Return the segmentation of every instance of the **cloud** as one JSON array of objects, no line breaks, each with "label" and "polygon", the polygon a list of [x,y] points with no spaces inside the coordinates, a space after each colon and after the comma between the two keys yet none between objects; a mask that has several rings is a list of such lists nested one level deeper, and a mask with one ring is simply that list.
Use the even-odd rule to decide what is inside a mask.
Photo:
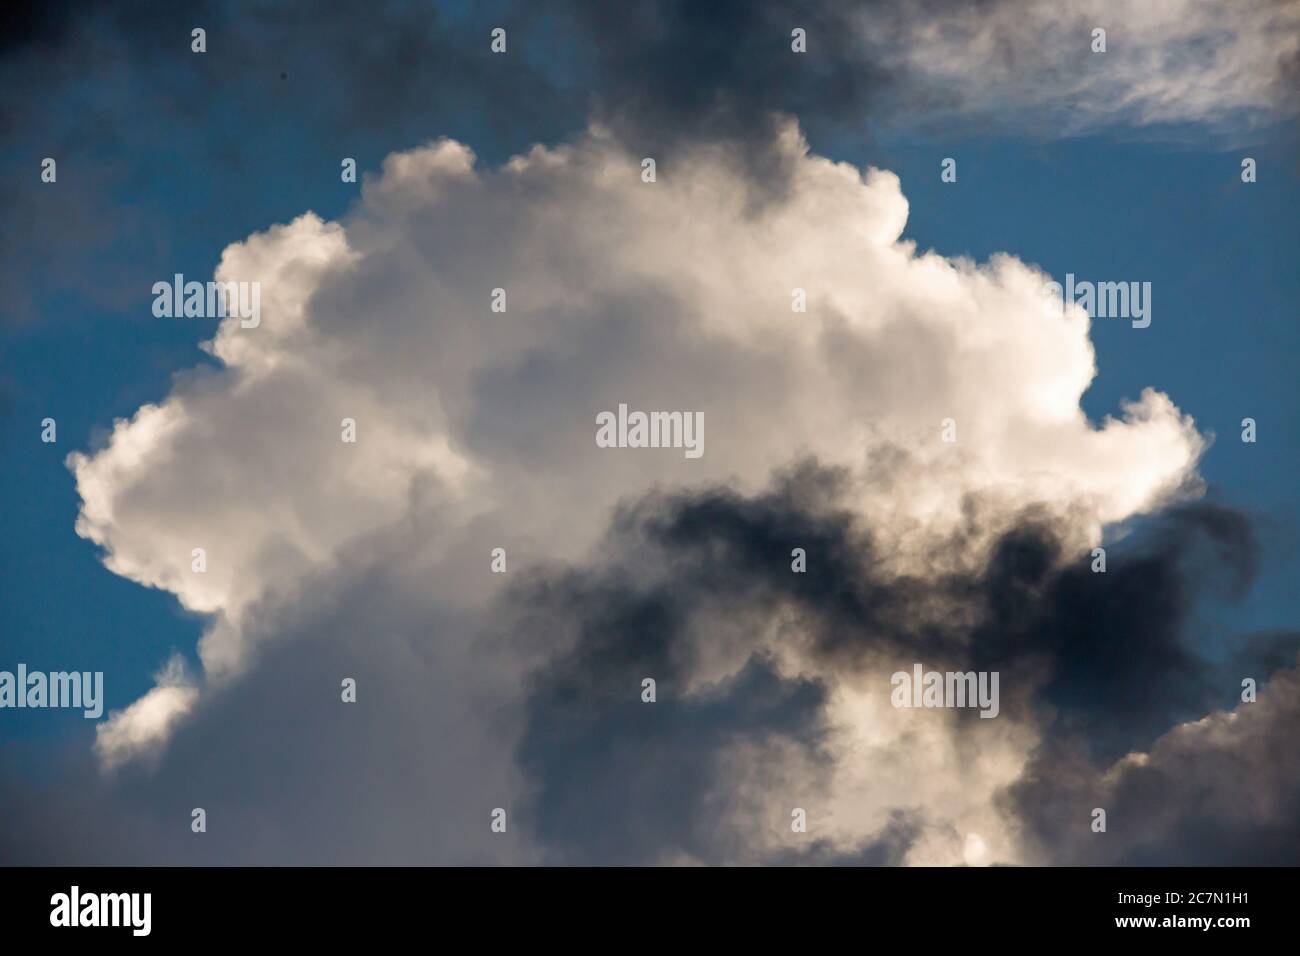
[{"label": "cloud", "polygon": [[[866,28],[869,16],[855,5],[813,0],[780,0],[759,4],[728,0],[703,5],[677,0],[638,0],[616,7],[593,0],[576,0],[563,6],[562,20],[571,21],[583,75],[590,76],[591,110],[596,120],[610,127],[635,152],[669,158],[698,140],[727,141],[744,146],[737,154],[751,178],[766,186],[782,184],[787,173],[779,140],[786,117],[797,116],[805,129],[860,137],[869,119],[889,103],[891,76],[885,64],[870,49]],[[794,29],[803,30],[809,53],[793,53]]]},{"label": "cloud", "polygon": [[[558,148],[537,147],[492,170],[450,139],[391,156],[339,222],[308,213],[226,248],[216,278],[261,283],[261,325],[226,318],[207,347],[217,365],[179,376],[171,395],[116,423],[103,448],[69,457],[83,503],[76,530],[102,548],[109,568],[209,616],[194,676],[168,667],[154,690],[100,727],[96,820],[120,816],[136,861],[992,863],[1076,858],[1078,847],[1025,842],[1014,789],[1058,750],[1103,767],[1218,705],[1223,674],[1195,650],[1190,611],[1216,561],[1242,570],[1226,598],[1247,587],[1256,552],[1249,526],[1234,512],[1194,500],[1203,438],[1166,395],[1149,388],[1117,417],[1091,423],[1078,406],[1095,370],[1086,314],[1045,298],[1046,276],[1006,254],[980,264],[921,251],[901,237],[908,209],[895,176],[817,157],[791,124],[778,137],[790,186],[758,207],[748,202],[735,144],[697,144],[646,184],[636,155],[600,126]],[[1002,672],[1000,717],[888,707],[889,674],[913,666]],[[704,413],[706,453],[597,447],[596,415],[619,406]],[[1107,574],[1091,573],[1088,553],[1110,525],[1164,510],[1165,517],[1112,550]],[[170,830],[196,805],[233,830],[221,846],[180,842]],[[91,836],[51,838],[55,857],[108,861],[122,856]],[[1293,635],[1271,635],[1258,658],[1265,674],[1294,651]],[[486,814],[507,808],[509,837],[495,842]],[[357,678],[358,704],[340,702],[339,682]],[[655,705],[639,701],[643,677],[659,681]],[[794,807],[808,812],[808,835],[789,829]],[[808,573],[791,572],[792,548],[806,549]],[[495,547],[508,552],[507,574],[490,572]],[[807,290],[808,312],[792,311],[792,289]],[[342,419],[356,420],[357,443],[342,441]],[[507,292],[506,312],[490,308],[495,288]]]},{"label": "cloud", "polygon": [[[884,485],[864,481],[853,509],[890,536],[890,564],[904,569],[925,558],[910,543],[960,523],[965,495],[1047,506],[1069,523],[1070,547],[1097,541],[1102,526],[1159,505],[1187,488],[1204,442],[1166,396],[1149,389],[1118,418],[1092,425],[1077,405],[1095,370],[1083,310],[1052,308],[1041,292],[1047,277],[1005,254],[984,265],[922,253],[900,237],[908,208],[892,173],[837,164],[811,154],[792,125],[781,138],[793,176],[787,195],[757,213],[747,206],[729,149],[702,146],[656,183],[642,183],[637,158],[597,131],[557,149],[536,148],[495,170],[479,171],[468,148],[450,141],[391,156],[344,222],[327,223],[310,213],[226,249],[216,278],[260,282],[263,319],[256,330],[226,318],[208,349],[222,367],[181,378],[169,398],[117,423],[105,449],[69,456],[83,501],[77,532],[105,548],[108,567],[127,578],[174,592],[185,607],[215,615],[199,649],[208,678],[236,676],[251,657],[245,620],[261,600],[289,600],[306,576],[331,566],[343,545],[407,522],[422,522],[448,572],[448,599],[473,601],[491,590],[473,557],[500,545],[524,562],[579,556],[595,540],[614,502],[656,485],[731,481],[750,490],[799,454],[889,477]],[[596,415],[622,403],[634,408],[697,411],[708,421],[705,457],[600,449],[594,441]],[[996,521],[954,561],[974,560]],[[340,441],[343,418],[357,421],[357,444]],[[492,289],[507,290],[507,313],[491,311]],[[794,288],[807,290],[808,313],[791,311]],[[940,440],[945,418],[954,419],[957,442]],[[207,571],[192,570],[193,549],[205,549]]]},{"label": "cloud", "polygon": [[[509,662],[485,656],[475,647],[477,623],[430,599],[425,567],[418,563],[418,535],[403,541],[390,540],[382,554],[359,549],[342,559],[338,569],[308,584],[309,599],[263,611],[259,662],[239,680],[195,699],[184,720],[175,723],[165,748],[102,773],[82,755],[58,754],[36,776],[20,753],[0,751],[0,799],[8,809],[0,829],[0,857],[13,864],[118,865],[397,865],[527,863],[534,858],[513,798],[519,787],[509,748],[517,732],[507,711],[513,675]],[[498,806],[510,811],[508,833],[492,833],[490,811]],[[191,811],[198,806],[207,811],[207,833],[191,832]],[[341,703],[342,678],[356,679],[357,703]]]},{"label": "cloud", "polygon": [[155,677],[155,686],[142,697],[121,712],[110,712],[107,722],[97,725],[95,749],[105,769],[112,770],[129,760],[145,754],[156,753],[177,721],[185,717],[192,709],[197,696],[197,690],[187,675],[183,658],[175,654]]},{"label": "cloud", "polygon": [[[1054,862],[1063,858],[1090,865],[1292,865],[1300,852],[1300,767],[1291,741],[1300,706],[1300,670],[1292,666],[1261,685],[1256,703],[1239,702],[1233,710],[1217,710],[1172,728],[1146,749],[1129,753],[1112,763],[1098,765],[1067,745],[1043,750],[1008,796],[1025,822],[1028,859]],[[1106,809],[1107,832],[1091,832],[1092,810]]]},{"label": "cloud", "polygon": [[[1242,735],[1205,748],[1180,725],[1179,709],[1211,710],[1210,700],[1238,687],[1237,665],[1218,666],[1195,652],[1187,615],[1220,566],[1189,560],[1197,551],[1193,537],[1235,564],[1250,546],[1236,517],[1216,506],[1189,505],[1158,521],[1143,547],[1115,550],[1106,574],[1092,574],[1088,558],[1063,550],[1057,528],[1036,509],[1006,524],[969,501],[964,527],[949,537],[924,534],[932,574],[897,573],[884,558],[881,535],[853,512],[860,478],[804,460],[751,496],[721,487],[654,492],[624,503],[583,562],[548,563],[509,572],[510,586],[480,606],[452,610],[422,529],[404,524],[344,547],[336,565],[300,583],[300,596],[263,604],[246,624],[257,660],[240,679],[207,691],[152,760],[119,765],[111,781],[62,777],[52,806],[33,807],[33,792],[8,794],[23,827],[0,838],[10,859],[46,862],[285,863],[765,863],[851,865],[1099,861],[1087,841],[1091,807],[1110,808],[1116,852],[1127,846],[1137,861],[1182,858],[1178,842],[1211,810],[1231,820],[1240,847],[1285,834],[1293,774],[1284,761],[1272,771],[1295,698],[1294,671],[1278,669],[1281,635],[1270,635],[1250,672],[1262,682],[1260,704],[1213,714],[1188,728],[1244,721]],[[928,667],[999,669],[1002,712],[995,721],[954,710],[897,710],[887,704],[890,673],[922,660]],[[1229,809],[1237,783],[1219,764],[1245,759],[1259,814]],[[1171,752],[1181,764],[1159,778],[1159,801],[1124,776]],[[995,520],[1000,529],[971,571],[952,563]],[[1131,757],[1097,755],[1098,726],[1129,737]],[[1252,860],[1217,840],[1201,838],[1197,861]],[[208,810],[212,839],[189,838],[188,809]],[[1099,618],[1075,625],[1072,618],[1087,580]],[[804,545],[808,572],[792,573],[789,544]],[[357,680],[358,704],[337,698],[341,676]],[[510,829],[492,834],[489,813],[506,809]],[[642,679],[657,679],[657,702],[641,702]],[[806,811],[809,832],[791,830],[792,810]]]},{"label": "cloud", "polygon": [[[913,76],[913,87],[930,90],[928,123],[971,116],[1006,127],[1021,127],[1050,138],[1104,130],[1194,124],[1229,138],[1242,136],[1260,126],[1295,117],[1294,87],[1300,62],[1300,5],[1291,0],[1272,0],[1244,5],[1225,18],[1223,6],[1202,0],[1077,0],[1048,4],[1019,0],[991,0],[982,3],[915,3],[884,32],[875,31],[874,17],[863,15],[863,28],[882,37],[872,50],[885,69]],[[1106,30],[1106,52],[1092,52],[1094,29]]]},{"label": "cloud", "polygon": [[[116,423],[104,446],[69,456],[83,504],[76,525],[117,575],[167,592],[208,619],[196,674],[170,659],[149,692],[98,727],[92,767],[74,757],[54,788],[5,786],[0,856],[30,862],[394,863],[525,862],[788,863],[1213,862],[1295,858],[1295,769],[1282,753],[1295,702],[1295,633],[1276,631],[1214,662],[1197,650],[1195,604],[1205,593],[1242,594],[1258,559],[1250,525],[1233,510],[1197,502],[1203,437],[1156,382],[1098,423],[1079,408],[1095,371],[1087,315],[1048,306],[1041,272],[1006,254],[981,264],[937,255],[902,239],[908,204],[893,173],[833,162],[810,151],[803,134],[853,136],[878,123],[1002,121],[1049,137],[1190,123],[1230,138],[1294,114],[1297,5],[1257,3],[1225,23],[1210,3],[992,3],[638,3],[499,6],[452,15],[405,7],[201,6],[180,16],[70,3],[24,15],[0,43],[0,129],[25,131],[5,197],[34,226],[5,245],[11,314],[36,310],[53,287],[124,309],[173,269],[148,197],[120,205],[128,184],[153,180],[140,155],[195,156],[232,183],[300,148],[342,157],[362,143],[410,144],[431,129],[470,132],[493,153],[546,141],[494,167],[451,138],[391,154],[338,221],[308,212],[226,247],[216,277],[262,284],[261,327],[225,320],[207,347],[214,362],[179,375],[171,394]],[[1000,718],[886,707],[889,674],[913,663],[1003,671]],[[597,448],[596,415],[621,405],[704,414],[706,454]],[[1219,710],[1242,671],[1269,680],[1258,704]],[[1111,809],[1115,841],[1096,840],[1085,824],[1098,801]],[[46,190],[33,173],[44,154],[59,156],[60,184]],[[1119,544],[1105,530],[1154,512],[1161,517]],[[188,813],[208,808],[216,840],[193,839]],[[488,28],[509,27],[509,57],[489,53]],[[210,55],[188,52],[196,16],[208,28]],[[1110,570],[1092,574],[1087,550],[1106,541]],[[509,833],[488,831],[493,807],[509,809]],[[1088,51],[1094,25],[1108,29],[1107,54]],[[342,677],[358,680],[359,703],[339,701]],[[657,183],[640,181],[642,156],[659,159]],[[640,703],[642,677],[658,679],[659,701]],[[790,831],[791,808],[808,811],[809,834]],[[509,552],[507,575],[488,570],[494,547]],[[790,572],[791,548],[807,549],[809,572]],[[789,50],[794,26],[808,30],[808,54]],[[358,443],[340,441],[343,418],[357,421]]]},{"label": "cloud", "polygon": [[[1046,831],[1087,833],[1091,807],[1065,812],[1062,799],[1036,801],[1058,782],[1072,799],[1102,800],[1068,787],[1102,787],[1103,770],[1060,772],[1048,756],[1064,749],[1079,761],[1107,762],[1155,742],[1181,722],[1204,714],[1240,687],[1236,670],[1213,663],[1198,650],[1190,617],[1198,595],[1228,567],[1250,566],[1251,535],[1243,517],[1213,504],[1187,505],[1159,519],[1140,546],[1114,550],[1106,573],[1093,573],[1089,558],[1065,551],[1054,523],[1030,509],[1000,530],[981,565],[963,572],[947,562],[990,516],[969,501],[968,526],[949,537],[928,537],[930,574],[891,571],[876,530],[853,515],[857,489],[849,473],[803,462],[753,498],[723,488],[649,496],[621,510],[592,562],[528,576],[506,596],[513,613],[503,626],[520,648],[555,647],[531,673],[517,760],[532,784],[527,813],[549,855],[558,862],[822,863],[825,850],[885,863],[1027,862],[1035,856],[1020,843],[1021,818]],[[910,670],[916,661],[932,669],[1000,673],[1001,715],[993,721],[964,712],[896,710],[887,704],[891,673]],[[1198,798],[1169,780],[1160,805],[1173,828]],[[1084,847],[1056,838],[1045,862],[1074,862]],[[1284,771],[1255,782],[1281,798],[1289,785]],[[803,808],[810,822],[807,838],[790,831],[792,809]],[[1294,690],[1282,676],[1270,694],[1284,710]],[[656,679],[657,701],[649,706],[638,695],[643,677]],[[805,548],[809,569],[791,573],[791,546]],[[1277,747],[1279,728],[1265,727],[1258,746]],[[1209,544],[1218,561],[1194,561],[1200,545]],[[1258,658],[1249,673],[1267,675],[1273,668]],[[1294,656],[1300,635],[1286,639]]]}]

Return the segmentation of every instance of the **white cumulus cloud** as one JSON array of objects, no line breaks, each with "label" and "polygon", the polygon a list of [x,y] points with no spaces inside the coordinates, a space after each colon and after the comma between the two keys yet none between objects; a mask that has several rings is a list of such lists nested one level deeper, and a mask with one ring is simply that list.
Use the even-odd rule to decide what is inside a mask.
[{"label": "white cumulus cloud", "polygon": [[[169,678],[101,729],[100,756],[110,766],[159,746],[202,696],[245,674],[274,632],[272,609],[305,600],[360,553],[419,565],[429,600],[463,610],[486,606],[502,577],[488,572],[491,548],[506,548],[511,570],[589,555],[616,503],[654,488],[721,483],[752,492],[797,457],[810,455],[861,475],[854,507],[888,541],[900,570],[919,556],[918,540],[958,527],[966,495],[979,495],[994,516],[1038,504],[1067,519],[1072,548],[1092,545],[1104,525],[1153,508],[1193,485],[1203,439],[1164,393],[1149,389],[1102,423],[1088,421],[1078,403],[1095,372],[1086,313],[1052,306],[1042,292],[1048,277],[1009,254],[981,264],[920,250],[902,237],[908,206],[896,175],[812,156],[793,123],[779,142],[791,171],[788,188],[756,204],[728,151],[701,145],[660,169],[657,183],[641,182],[639,161],[598,128],[560,148],[537,147],[496,169],[480,169],[467,146],[445,140],[390,156],[340,223],[308,213],[226,249],[216,278],[261,282],[262,324],[250,330],[228,317],[208,347],[221,366],[180,377],[170,395],[116,424],[105,448],[69,458],[83,502],[76,530],[103,548],[107,566],[129,579],[173,592],[184,606],[212,616],[200,647],[204,678],[192,684]],[[983,762],[978,781],[930,785],[917,799],[948,807],[953,836],[915,850],[917,860],[1007,858],[1011,839],[990,809],[991,793],[1017,775],[1036,733],[1009,724]],[[704,413],[705,455],[689,460],[678,450],[597,448],[596,415],[619,407]],[[889,712],[870,725],[853,717],[879,708],[843,687],[833,701],[847,753],[889,755],[901,722]],[[858,830],[888,817],[867,780],[847,767],[834,778],[839,826]],[[356,420],[356,444],[341,441],[342,419]],[[793,289],[806,290],[807,313],[791,311]],[[508,295],[504,314],[489,307],[496,288]],[[208,570],[192,570],[192,549],[202,547]],[[942,421],[952,418],[957,441],[941,441]],[[915,781],[916,769],[897,765],[888,774]],[[887,484],[869,480],[881,467],[893,470]]]}]

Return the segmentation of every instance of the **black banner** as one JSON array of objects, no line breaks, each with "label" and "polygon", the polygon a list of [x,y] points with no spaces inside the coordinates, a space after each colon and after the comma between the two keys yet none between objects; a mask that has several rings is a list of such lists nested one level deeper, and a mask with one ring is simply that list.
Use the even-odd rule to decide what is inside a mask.
[{"label": "black banner", "polygon": [[6,940],[76,936],[79,944],[136,940],[221,942],[283,940],[296,942],[401,941],[422,930],[463,933],[482,941],[630,943],[666,944],[697,936],[771,943],[775,941],[914,939],[919,943],[964,939],[973,944],[999,939],[1130,937],[1147,944],[1201,938],[1231,945],[1256,933],[1279,933],[1291,920],[1294,869],[732,869],[182,868],[0,869],[0,908]]}]

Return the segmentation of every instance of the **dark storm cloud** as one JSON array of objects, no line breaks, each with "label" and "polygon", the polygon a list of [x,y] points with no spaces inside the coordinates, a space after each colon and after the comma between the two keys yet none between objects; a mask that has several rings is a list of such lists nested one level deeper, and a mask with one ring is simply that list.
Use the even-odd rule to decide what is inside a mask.
[{"label": "dark storm cloud", "polygon": [[[1300,856],[1300,748],[1295,747],[1295,729],[1300,722],[1300,673],[1292,656],[1292,669],[1279,672],[1260,686],[1256,703],[1239,703],[1231,714],[1211,714],[1201,723],[1179,728],[1157,742],[1142,760],[1121,762],[1108,773],[1063,739],[1043,748],[1007,795],[1006,806],[1024,822],[1026,838],[1045,861],[1097,865],[1293,865]],[[1106,810],[1106,832],[1096,834],[1091,828],[1094,808]]]},{"label": "dark storm cloud", "polygon": [[[145,3],[61,3],[29,17],[23,31],[0,54],[7,85],[0,97],[0,117],[32,119],[51,110],[61,88],[85,81],[113,81],[121,73],[167,82],[146,90],[148,101],[100,105],[110,116],[85,103],[83,119],[122,121],[143,110],[167,110],[167,121],[206,122],[216,146],[220,133],[254,135],[255,129],[233,130],[223,124],[233,118],[255,123],[281,113],[284,120],[339,133],[362,129],[417,133],[423,139],[437,132],[415,125],[481,111],[488,120],[535,129],[557,105],[555,87],[537,67],[538,45],[519,41],[508,57],[495,57],[488,48],[492,11],[475,10],[458,17],[435,5],[389,3],[361,5],[345,2],[228,4],[203,2],[180,5]],[[205,29],[207,52],[200,55],[191,51],[191,30]],[[236,110],[233,117],[215,110]]]},{"label": "dark storm cloud", "polygon": [[1020,528],[1003,538],[991,560],[984,585],[988,617],[973,636],[972,664],[988,670],[1041,656],[1051,662],[1051,675],[1044,697],[1057,711],[1056,731],[1082,734],[1094,753],[1112,758],[1147,743],[1173,723],[1199,716],[1233,689],[1198,652],[1190,628],[1190,613],[1201,595],[1217,592],[1230,599],[1242,595],[1255,574],[1259,551],[1248,519],[1236,511],[1209,503],[1197,503],[1164,512],[1131,547],[1110,547],[1106,573],[1093,573],[1089,557],[1064,567],[1048,528]]},{"label": "dark storm cloud", "polygon": [[[738,142],[749,149],[750,172],[768,177],[779,172],[768,149],[781,115],[795,115],[811,133],[840,132],[862,137],[875,94],[887,85],[888,76],[863,46],[855,19],[872,5],[796,0],[756,3],[737,0],[697,3],[686,0],[635,0],[621,4],[576,0],[568,5],[583,42],[591,48],[591,94],[595,115],[646,155],[658,155],[683,141],[712,140]],[[792,52],[792,30],[806,31],[808,54]]]},{"label": "dark storm cloud", "polygon": [[[761,745],[774,737],[788,737],[815,748],[825,689],[814,681],[782,680],[767,662],[755,657],[736,675],[701,694],[686,697],[671,658],[678,636],[651,614],[640,628],[594,633],[573,658],[550,671],[530,702],[530,727],[519,748],[520,766],[535,777],[543,792],[530,813],[537,837],[551,849],[554,862],[629,864],[671,861],[675,851],[706,862],[724,862],[739,840],[730,819],[736,808],[718,779],[725,746],[739,740]],[[642,673],[659,675],[662,705],[647,707],[639,698]]]},{"label": "dark storm cloud", "polygon": [[69,27],[68,15],[78,4],[59,0],[50,0],[44,3],[18,3],[6,5],[0,13],[0,57],[33,45],[50,45],[58,42]]},{"label": "dark storm cloud", "polygon": [[[446,133],[474,142],[495,159],[540,140],[554,140],[586,124],[581,98],[571,100],[537,62],[548,57],[542,38],[529,45],[524,17],[508,57],[493,56],[488,47],[493,20],[476,8],[458,18],[419,4],[119,4],[61,3],[24,15],[0,56],[0,129],[9,148],[0,167],[0,200],[13,224],[0,239],[0,282],[13,292],[1,314],[12,321],[34,318],[53,301],[67,307],[74,298],[110,309],[147,309],[150,284],[175,270],[182,229],[206,228],[213,256],[224,242],[301,209],[274,205],[304,182],[338,183],[340,158],[355,157],[362,171],[386,154]],[[48,156],[58,160],[58,183],[41,182],[41,160]],[[191,29],[206,29],[206,54],[191,52]],[[303,194],[302,207],[319,201],[319,187]],[[183,195],[157,196],[154,187]]]},{"label": "dark storm cloud", "polygon": [[[773,667],[764,634],[778,621],[781,644],[833,664],[836,677],[847,677],[871,664],[908,670],[913,662],[1002,672],[1003,711],[1042,725],[1050,748],[1066,748],[1088,767],[1149,743],[1176,723],[1201,716],[1237,685],[1238,675],[1217,669],[1197,652],[1188,617],[1199,596],[1221,578],[1238,594],[1254,571],[1254,542],[1245,518],[1217,505],[1179,507],[1151,528],[1140,546],[1113,550],[1106,573],[1092,573],[1089,560],[1066,561],[1049,519],[1033,513],[1000,537],[983,571],[912,578],[882,575],[872,534],[839,505],[847,488],[844,475],[806,463],[790,471],[767,493],[749,498],[728,490],[656,496],[623,509],[605,545],[606,563],[544,574],[513,592],[524,642],[567,636],[569,645],[533,673],[518,760],[533,782],[537,834],[558,860],[656,862],[683,853],[706,862],[727,859],[746,839],[734,826],[740,790],[729,787],[726,748],[739,742],[762,747],[776,739],[794,742],[814,769],[833,761],[824,723],[827,688],[812,678],[783,678]],[[1261,675],[1300,645],[1300,635],[1274,635],[1255,659]],[[732,677],[697,687],[719,653],[743,664]],[[648,707],[639,699],[641,677],[657,678],[658,702]],[[808,572],[798,575],[789,568],[793,546],[807,549]],[[900,857],[882,844],[861,857],[887,861]],[[905,827],[885,842],[906,852]],[[980,720],[964,722],[974,748]],[[800,855],[793,850],[776,856],[788,863]],[[1177,809],[1178,793],[1160,796]],[[939,563],[946,543],[935,542]]]}]

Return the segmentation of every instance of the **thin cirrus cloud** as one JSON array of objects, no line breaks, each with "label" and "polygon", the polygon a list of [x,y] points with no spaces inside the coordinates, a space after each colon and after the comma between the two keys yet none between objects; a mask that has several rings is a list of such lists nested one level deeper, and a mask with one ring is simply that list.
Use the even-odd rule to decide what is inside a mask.
[{"label": "thin cirrus cloud", "polygon": [[928,91],[929,118],[967,114],[1003,126],[1026,126],[1043,136],[1075,135],[1099,131],[1193,124],[1232,139],[1249,135],[1253,129],[1296,115],[1295,87],[1300,78],[1300,4],[1287,0],[1242,4],[1226,22],[1221,4],[1199,0],[1079,0],[1050,4],[1008,0],[991,0],[987,3],[918,5],[880,34],[868,13],[863,15],[863,32],[875,37],[874,56],[894,71],[912,77],[914,89]]}]

